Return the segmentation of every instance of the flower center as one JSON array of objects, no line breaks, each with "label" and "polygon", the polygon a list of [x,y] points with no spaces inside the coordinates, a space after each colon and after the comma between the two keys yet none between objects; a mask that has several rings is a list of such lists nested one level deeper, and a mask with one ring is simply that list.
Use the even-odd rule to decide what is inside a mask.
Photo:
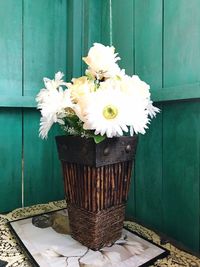
[{"label": "flower center", "polygon": [[111,105],[106,105],[108,106],[104,107],[103,111],[103,115],[106,119],[111,120],[109,119],[114,119],[118,114],[118,110],[115,106]]}]

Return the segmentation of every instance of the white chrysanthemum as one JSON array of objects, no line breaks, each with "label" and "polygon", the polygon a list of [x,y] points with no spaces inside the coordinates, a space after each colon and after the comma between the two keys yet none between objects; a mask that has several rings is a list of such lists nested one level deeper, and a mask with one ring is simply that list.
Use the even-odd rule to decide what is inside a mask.
[{"label": "white chrysanthemum", "polygon": [[120,73],[121,70],[116,62],[120,59],[115,52],[115,48],[112,46],[113,47],[105,46],[103,45],[98,43],[94,43],[93,47],[90,48],[89,52],[87,57],[83,57],[83,59],[89,67],[88,72],[92,75],[96,76],[98,78],[96,79],[101,79],[103,77],[111,77],[116,75]]},{"label": "white chrysanthemum", "polygon": [[147,109],[149,116],[150,114],[151,119],[157,115],[155,114],[160,112],[160,109],[154,106],[153,107],[153,103],[150,99],[147,105]]},{"label": "white chrysanthemum", "polygon": [[46,88],[49,90],[53,90],[58,88],[59,86],[66,85],[66,84],[62,79],[64,75],[63,73],[59,71],[59,73],[58,71],[55,75],[55,78],[52,80],[48,78],[44,77],[46,78],[43,78],[44,83]]},{"label": "white chrysanthemum", "polygon": [[84,123],[83,128],[89,130],[95,130],[95,134],[105,135],[110,138],[116,136],[123,136],[123,131],[127,132],[128,129],[125,123],[126,119],[125,120],[126,112],[126,103],[124,99],[124,95],[118,90],[111,89],[106,92],[100,89],[96,91],[98,92],[91,93],[88,105],[85,111]]},{"label": "white chrysanthemum", "polygon": [[36,100],[38,104],[37,108],[40,109],[42,117],[41,116],[39,134],[43,139],[48,137],[48,133],[52,125],[57,122],[60,124],[64,124],[63,119],[66,116],[67,108],[73,108],[73,105],[71,101],[70,92],[67,90],[63,90],[63,88],[59,86],[57,90],[57,85],[62,83],[61,79],[56,79],[56,75],[54,80],[52,81],[48,79],[48,82],[45,82],[46,88],[41,90],[39,94],[37,95]]}]

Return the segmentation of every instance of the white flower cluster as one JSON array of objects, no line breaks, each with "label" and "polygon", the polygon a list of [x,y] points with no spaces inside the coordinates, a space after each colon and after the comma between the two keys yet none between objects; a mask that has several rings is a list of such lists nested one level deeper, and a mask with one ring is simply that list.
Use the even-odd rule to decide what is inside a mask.
[{"label": "white flower cluster", "polygon": [[[87,136],[87,132],[107,137],[122,136],[126,133],[131,135],[139,133],[144,134],[147,128],[151,118],[155,116],[159,109],[153,106],[150,98],[149,85],[142,81],[135,75],[131,77],[125,74],[125,71],[120,69],[116,62],[120,59],[115,51],[114,47],[105,46],[96,42],[90,49],[87,57],[83,58],[87,65],[86,75],[72,80],[71,83],[65,83],[62,79],[64,74],[60,72],[56,74],[54,80],[44,78],[45,88],[41,90],[36,99],[38,103],[38,108],[41,112],[40,133],[41,138],[46,138],[51,127],[56,122],[64,126],[64,129],[69,129],[71,133],[73,127],[76,128],[76,121],[78,128],[82,127],[81,136]],[[71,120],[73,122],[70,126],[66,124]]]}]

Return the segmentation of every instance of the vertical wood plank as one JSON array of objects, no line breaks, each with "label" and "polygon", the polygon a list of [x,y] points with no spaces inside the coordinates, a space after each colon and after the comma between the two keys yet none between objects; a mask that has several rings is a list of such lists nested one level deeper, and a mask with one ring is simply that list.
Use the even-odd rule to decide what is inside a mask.
[{"label": "vertical wood plank", "polygon": [[[28,0],[24,2],[24,94],[35,96],[43,86],[41,78],[45,76],[53,78],[55,72],[60,71],[66,72],[67,31],[67,0],[50,0],[34,1]],[[39,112],[34,110],[24,110],[24,160],[25,166],[24,170],[25,188],[25,205],[40,203],[55,200],[62,199],[64,196],[62,175],[60,170],[61,166],[58,160],[54,137],[55,133],[52,130],[47,141],[40,140],[38,136],[39,122]],[[44,10],[46,15],[48,16],[44,16]]]},{"label": "vertical wood plank", "polygon": [[[96,42],[98,43],[101,42],[101,35],[102,17],[102,13],[101,13],[103,2],[102,0],[97,0],[93,1],[89,0],[84,0],[83,3],[83,8],[82,13],[83,11],[82,22],[82,52],[83,56],[86,56],[90,47]],[[86,64],[82,61],[82,73],[84,74],[86,68]]]},{"label": "vertical wood plank", "polygon": [[141,0],[135,0],[135,73],[137,74],[155,90],[162,88],[162,7],[162,1],[158,0],[151,1]]},{"label": "vertical wood plank", "polygon": [[22,127],[21,118],[21,109],[18,110],[9,108],[0,109],[0,123],[1,127],[0,132],[0,212],[7,212],[21,206],[21,175],[22,171],[21,167],[22,151],[22,146],[21,125]]},{"label": "vertical wood plank", "polygon": [[83,28],[82,30],[83,16],[82,18],[83,10],[83,0],[67,0],[67,36],[68,43],[67,44],[67,79],[68,81],[72,79],[73,77],[77,77],[81,75],[82,71],[82,42],[83,38],[82,33]]},{"label": "vertical wood plank", "polygon": [[105,45],[110,45],[110,39],[109,32],[110,28],[109,11],[110,10],[109,7],[109,0],[103,0],[102,2],[101,15],[102,17],[101,22],[102,20],[101,25],[101,43]]},{"label": "vertical wood plank", "polygon": [[[199,251],[199,164],[199,143],[200,107],[199,102],[183,102],[181,103],[166,104],[163,111],[163,203],[165,212],[164,217],[164,230],[167,234],[181,242],[194,251]],[[199,33],[200,19],[199,14],[200,2],[196,0],[192,1],[183,0],[182,2],[170,0],[165,2],[164,11],[165,16],[164,19],[164,81],[164,87],[179,85],[199,81],[199,72],[200,64],[199,60],[200,54],[200,31]]]},{"label": "vertical wood plank", "polygon": [[188,1],[187,0],[177,1],[170,0],[165,2],[164,11],[165,12],[164,25],[164,45],[165,49],[164,60],[164,67],[165,71],[164,78],[164,84],[166,87],[192,83],[199,82],[200,78],[199,66],[200,50],[200,18],[199,13],[200,3],[198,0]]},{"label": "vertical wood plank", "polygon": [[[21,44],[22,36],[22,0],[10,0],[6,1],[0,1],[0,54],[1,58],[0,63],[0,95],[10,95],[14,96],[21,95],[22,89],[22,42]],[[13,9],[14,5],[16,7]]]},{"label": "vertical wood plank", "polygon": [[114,0],[116,1],[112,1],[112,9],[113,37],[113,45],[121,58],[122,59],[118,62],[121,68],[125,69],[126,73],[129,75],[133,75],[134,69],[134,30],[135,27],[134,22],[135,19],[134,14],[134,2],[136,1],[123,0],[125,1],[118,0]]},{"label": "vertical wood plank", "polygon": [[[13,109],[1,108],[0,111],[0,197],[0,212],[6,212],[21,206],[21,165],[22,139],[21,134],[22,116],[21,109]],[[7,1],[0,1],[0,59],[0,96],[21,96],[22,90],[22,59],[21,61],[22,49],[21,39],[22,37],[22,0],[11,0]],[[15,9],[13,9],[13,5],[15,5]]]},{"label": "vertical wood plank", "polygon": [[53,78],[55,73],[59,71],[66,73],[66,54],[67,38],[66,34],[67,30],[67,13],[66,0],[38,0],[34,1],[30,0],[25,0],[24,3],[24,70],[24,96],[35,96],[38,92],[39,89],[43,87],[43,77],[48,77]]},{"label": "vertical wood plank", "polygon": [[[146,224],[158,229],[162,228],[162,208],[161,204],[162,194],[162,115],[160,114],[152,122],[144,137],[140,134],[136,156],[135,171],[135,184],[133,185],[135,188],[135,214],[136,218]],[[137,0],[135,2],[135,73],[139,75],[139,77],[148,83],[154,89],[162,87],[162,1],[157,0],[153,1]],[[128,204],[131,204],[132,195],[130,195]]]}]

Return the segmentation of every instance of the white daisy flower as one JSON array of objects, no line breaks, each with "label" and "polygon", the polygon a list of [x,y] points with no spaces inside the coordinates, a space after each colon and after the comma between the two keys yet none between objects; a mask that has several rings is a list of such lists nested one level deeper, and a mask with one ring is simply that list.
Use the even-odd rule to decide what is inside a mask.
[{"label": "white daisy flower", "polygon": [[95,130],[95,135],[100,134],[103,136],[104,134],[110,138],[114,136],[123,136],[123,131],[127,133],[128,129],[125,123],[126,109],[126,103],[124,100],[124,96],[119,90],[115,90],[111,89],[107,91],[99,89],[97,92],[91,93],[89,102],[87,107],[85,111],[84,123],[83,127],[87,130]]}]

